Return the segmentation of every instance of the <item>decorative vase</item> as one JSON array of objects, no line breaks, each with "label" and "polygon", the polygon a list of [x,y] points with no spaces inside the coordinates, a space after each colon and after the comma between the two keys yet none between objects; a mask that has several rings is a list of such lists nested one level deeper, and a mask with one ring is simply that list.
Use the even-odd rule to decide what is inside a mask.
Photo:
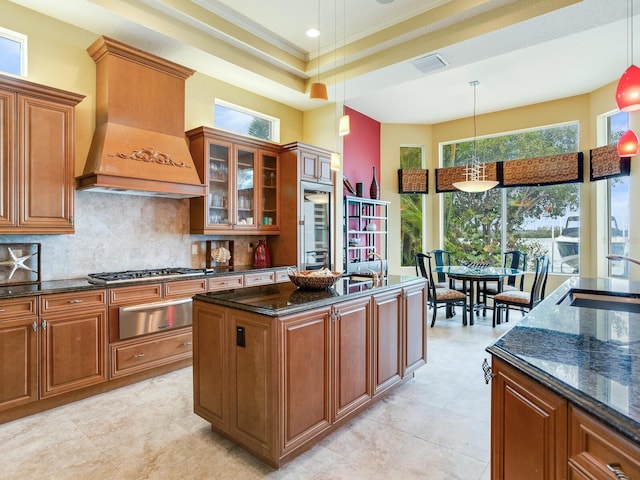
[{"label": "decorative vase", "polygon": [[379,199],[379,193],[380,195],[378,180],[377,182],[376,175],[376,168],[374,165],[373,170],[373,178],[370,187],[370,198],[373,199]]},{"label": "decorative vase", "polygon": [[253,264],[254,268],[267,268],[271,266],[270,252],[264,240],[261,239],[255,249],[254,254],[254,260]]}]

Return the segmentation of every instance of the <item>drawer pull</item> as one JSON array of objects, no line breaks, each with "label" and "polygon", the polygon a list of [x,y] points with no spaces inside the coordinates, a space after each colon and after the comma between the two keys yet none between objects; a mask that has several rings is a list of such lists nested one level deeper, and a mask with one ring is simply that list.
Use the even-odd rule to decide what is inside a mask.
[{"label": "drawer pull", "polygon": [[492,372],[492,368],[491,367],[488,363],[487,359],[485,357],[482,364],[482,368],[484,376],[485,383],[488,384],[495,374]]},{"label": "drawer pull", "polygon": [[82,300],[80,299],[74,299],[69,301],[70,304],[77,304],[82,303]]},{"label": "drawer pull", "polygon": [[192,341],[187,341],[182,344],[185,346],[190,346],[192,345]]},{"label": "drawer pull", "polygon": [[131,357],[134,358],[141,358],[145,356],[145,354],[143,353],[137,353],[139,354],[135,354]]},{"label": "drawer pull", "polygon": [[34,332],[37,332],[37,321],[34,320],[32,324],[32,328]]},{"label": "drawer pull", "polygon": [[624,473],[621,469],[621,465],[618,463],[609,463],[608,465],[607,463],[607,468],[614,474],[617,480],[630,480],[630,477]]},{"label": "drawer pull", "polygon": [[5,312],[5,309],[4,308],[0,308],[0,313]]},{"label": "drawer pull", "polygon": [[42,329],[45,330],[47,329],[47,322],[48,321],[44,320],[42,322]]},{"label": "drawer pull", "polygon": [[161,324],[163,325],[158,325],[157,329],[164,329],[169,328],[172,326],[169,324]]}]

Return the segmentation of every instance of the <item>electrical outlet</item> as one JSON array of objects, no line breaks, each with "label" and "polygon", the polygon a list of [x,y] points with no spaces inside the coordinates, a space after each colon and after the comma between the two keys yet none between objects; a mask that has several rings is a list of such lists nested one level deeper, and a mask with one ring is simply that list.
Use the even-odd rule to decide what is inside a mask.
[{"label": "electrical outlet", "polygon": [[197,255],[198,253],[198,246],[197,244],[193,244],[191,248],[191,251],[192,255]]},{"label": "electrical outlet", "polygon": [[253,248],[253,244],[251,243],[249,243],[247,248],[247,252],[251,253]]}]

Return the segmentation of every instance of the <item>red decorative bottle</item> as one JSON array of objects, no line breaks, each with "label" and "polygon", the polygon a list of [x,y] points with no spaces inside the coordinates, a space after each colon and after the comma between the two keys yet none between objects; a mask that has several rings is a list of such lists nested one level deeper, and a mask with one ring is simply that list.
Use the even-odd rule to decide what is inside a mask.
[{"label": "red decorative bottle", "polygon": [[376,168],[374,165],[373,170],[373,179],[370,186],[370,198],[373,199],[379,199],[380,191],[378,182],[376,178]]},{"label": "red decorative bottle", "polygon": [[270,252],[264,240],[261,239],[255,249],[254,254],[254,260],[253,264],[254,268],[267,268],[271,266]]}]

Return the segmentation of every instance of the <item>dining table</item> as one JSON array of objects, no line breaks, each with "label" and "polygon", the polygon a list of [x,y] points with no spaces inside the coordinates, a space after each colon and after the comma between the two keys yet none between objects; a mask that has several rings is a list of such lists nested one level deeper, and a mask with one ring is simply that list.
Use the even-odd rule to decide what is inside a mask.
[{"label": "dining table", "polygon": [[468,307],[470,320],[469,321],[470,325],[474,325],[474,313],[478,316],[481,309],[486,316],[487,305],[486,298],[486,292],[480,288],[480,284],[486,285],[487,282],[497,282],[498,288],[498,292],[502,291],[504,279],[508,277],[522,275],[526,272],[518,269],[503,267],[462,265],[446,265],[434,267],[434,273],[441,273],[447,275],[452,289],[454,280],[460,280],[462,283],[462,291],[467,293],[469,298]]}]

